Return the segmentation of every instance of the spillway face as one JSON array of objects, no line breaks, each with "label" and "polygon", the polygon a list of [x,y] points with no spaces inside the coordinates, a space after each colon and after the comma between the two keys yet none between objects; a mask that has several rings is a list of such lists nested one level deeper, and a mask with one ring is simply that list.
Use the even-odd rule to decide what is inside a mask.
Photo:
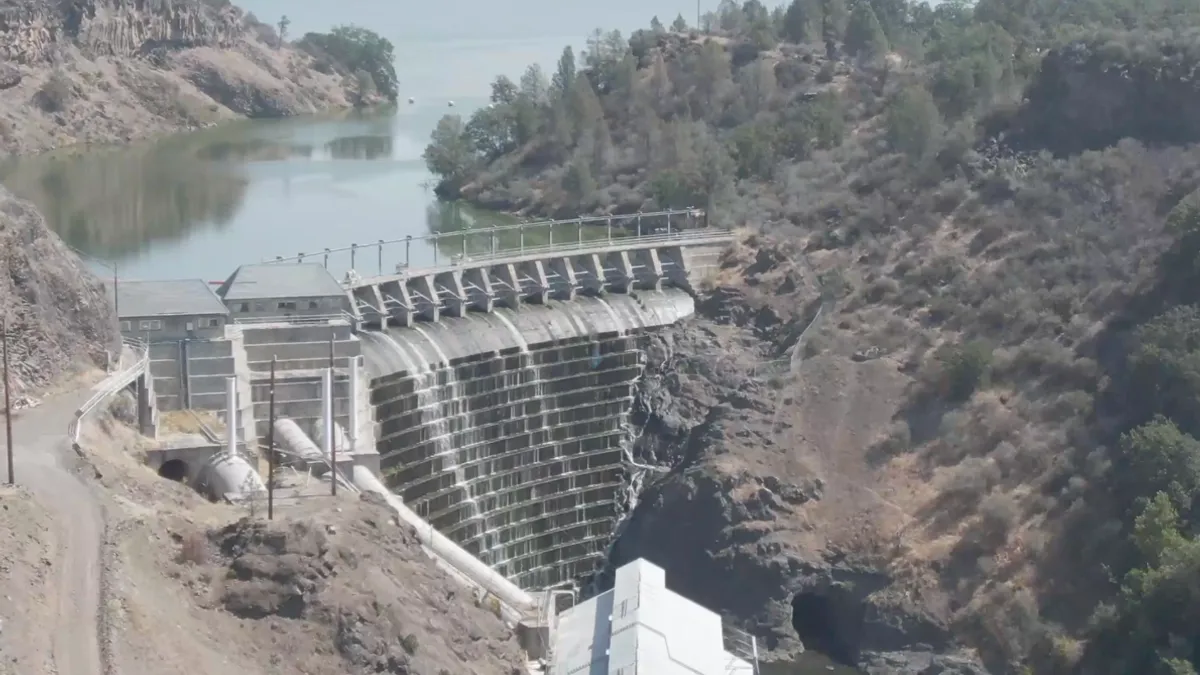
[{"label": "spillway face", "polygon": [[642,345],[647,331],[672,323],[693,312],[691,297],[677,291],[591,298],[477,315],[364,335],[364,353],[371,371],[378,446],[385,482],[435,528],[524,589],[537,589],[593,573],[602,564],[630,482],[623,458],[631,436],[627,421],[643,366]]}]

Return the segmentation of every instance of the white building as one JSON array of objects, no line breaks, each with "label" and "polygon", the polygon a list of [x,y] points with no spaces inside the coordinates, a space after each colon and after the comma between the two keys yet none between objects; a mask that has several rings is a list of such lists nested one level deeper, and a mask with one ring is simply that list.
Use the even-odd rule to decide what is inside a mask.
[{"label": "white building", "polygon": [[557,619],[549,675],[754,675],[755,646],[752,638],[746,640],[743,659],[726,651],[721,616],[667,589],[664,569],[640,559],[618,568],[613,589],[563,612]]}]

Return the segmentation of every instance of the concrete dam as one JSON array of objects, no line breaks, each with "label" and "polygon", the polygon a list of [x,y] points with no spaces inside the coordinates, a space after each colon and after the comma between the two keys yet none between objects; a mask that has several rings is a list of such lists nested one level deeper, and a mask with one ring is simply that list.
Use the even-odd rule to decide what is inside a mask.
[{"label": "concrete dam", "polygon": [[611,538],[630,496],[630,476],[623,459],[632,436],[627,420],[642,367],[642,338],[648,331],[675,323],[695,311],[691,296],[681,290],[667,289],[591,297],[443,318],[439,321],[359,333],[371,387],[381,471],[388,485],[437,530],[524,589],[544,588],[592,573],[602,564]]}]

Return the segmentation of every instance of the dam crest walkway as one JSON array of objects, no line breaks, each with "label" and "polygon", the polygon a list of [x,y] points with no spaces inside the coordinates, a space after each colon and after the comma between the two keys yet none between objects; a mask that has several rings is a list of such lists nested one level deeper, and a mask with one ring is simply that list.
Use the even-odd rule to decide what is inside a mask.
[{"label": "dam crest walkway", "polygon": [[[350,264],[344,283],[355,321],[368,326],[411,326],[416,320],[437,321],[443,316],[463,317],[468,311],[491,312],[496,306],[518,309],[523,303],[544,304],[549,300],[570,301],[578,294],[628,293],[635,290],[660,290],[664,285],[690,290],[718,267],[720,254],[736,237],[734,230],[707,226],[702,210],[688,209],[615,216],[582,217],[567,221],[553,220],[447,232],[326,250],[317,255],[328,269],[331,257],[349,254]],[[403,246],[403,254],[393,271],[384,271],[384,253]],[[413,251],[432,248],[433,264],[413,266]],[[302,263],[315,257],[301,254],[288,258],[275,258],[274,263]],[[366,273],[373,252],[375,274]]]}]

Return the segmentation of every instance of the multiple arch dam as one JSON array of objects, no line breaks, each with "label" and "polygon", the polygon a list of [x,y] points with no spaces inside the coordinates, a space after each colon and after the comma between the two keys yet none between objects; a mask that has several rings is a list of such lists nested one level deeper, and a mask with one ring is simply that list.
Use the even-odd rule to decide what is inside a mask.
[{"label": "multiple arch dam", "polygon": [[[434,245],[446,237],[461,237],[461,255],[449,263],[419,269],[403,264],[394,273],[363,277],[352,270],[345,283],[369,381],[380,472],[387,486],[432,527],[524,590],[542,589],[590,575],[603,566],[618,523],[636,497],[629,446],[634,437],[628,421],[642,369],[646,333],[675,323],[695,312],[691,291],[715,266],[734,233],[714,228],[672,230],[671,212],[664,212],[666,228],[645,226],[642,215],[630,216],[630,233],[617,237],[610,218],[604,220],[603,238],[589,239],[583,218],[575,221],[576,232],[552,245],[527,246],[525,233],[540,224],[520,224],[488,231],[489,249],[472,255],[465,235],[431,234]],[[500,251],[496,235],[514,230],[518,246]],[[549,222],[548,239],[553,242],[557,223]],[[681,214],[694,223],[696,211]],[[412,241],[405,239],[406,262]],[[382,271],[382,241],[377,268]]]},{"label": "multiple arch dam", "polygon": [[360,333],[376,419],[376,438],[384,481],[436,529],[522,588],[544,588],[591,573],[602,563],[630,487],[624,459],[631,436],[627,421],[643,366],[642,339],[646,332],[674,323],[695,311],[691,296],[680,289],[619,294],[452,317],[441,321]]}]

